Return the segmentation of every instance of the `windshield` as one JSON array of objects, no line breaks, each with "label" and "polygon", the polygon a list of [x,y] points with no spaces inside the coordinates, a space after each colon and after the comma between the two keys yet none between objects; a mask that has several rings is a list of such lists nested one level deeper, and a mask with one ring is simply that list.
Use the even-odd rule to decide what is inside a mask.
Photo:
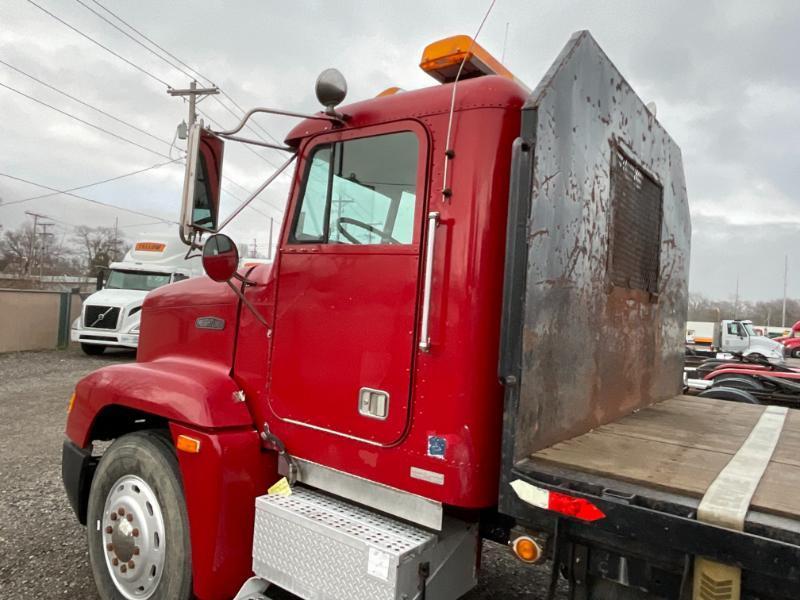
[{"label": "windshield", "polygon": [[111,270],[106,284],[104,289],[123,289],[149,291],[166,284],[170,283],[170,274],[153,272],[135,271]]},{"label": "windshield", "polygon": [[752,324],[748,323],[741,323],[741,325],[746,331],[749,336],[754,336],[758,335],[754,330]]}]

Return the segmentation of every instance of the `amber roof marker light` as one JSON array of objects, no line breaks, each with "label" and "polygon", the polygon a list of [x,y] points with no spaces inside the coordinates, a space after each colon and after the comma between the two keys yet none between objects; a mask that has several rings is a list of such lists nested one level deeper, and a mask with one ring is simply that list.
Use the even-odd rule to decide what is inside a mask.
[{"label": "amber roof marker light", "polygon": [[460,79],[466,79],[486,75],[497,75],[517,82],[524,85],[512,72],[468,35],[456,35],[430,43],[423,51],[420,68],[441,83],[451,83],[455,81],[462,63],[464,63]]}]

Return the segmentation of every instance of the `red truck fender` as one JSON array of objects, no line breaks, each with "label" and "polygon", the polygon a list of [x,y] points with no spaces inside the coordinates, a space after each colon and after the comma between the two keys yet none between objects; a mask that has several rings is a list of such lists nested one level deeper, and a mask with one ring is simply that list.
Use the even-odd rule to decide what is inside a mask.
[{"label": "red truck fender", "polygon": [[251,417],[244,402],[238,396],[240,389],[231,377],[227,366],[216,363],[170,357],[165,359],[144,363],[114,365],[95,371],[80,381],[76,387],[76,399],[67,421],[66,434],[78,447],[85,448],[99,428],[104,426],[103,417],[111,412],[125,410],[159,418],[171,422],[189,424],[193,427],[203,429],[221,429],[253,426]]}]

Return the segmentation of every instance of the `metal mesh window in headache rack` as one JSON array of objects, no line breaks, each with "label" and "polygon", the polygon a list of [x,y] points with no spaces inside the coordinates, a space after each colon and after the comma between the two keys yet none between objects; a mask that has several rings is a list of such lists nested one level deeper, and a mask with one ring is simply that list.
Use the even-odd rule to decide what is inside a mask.
[{"label": "metal mesh window in headache rack", "polygon": [[616,146],[612,150],[610,174],[611,184],[611,219],[610,252],[608,269],[611,284],[627,288],[643,290],[657,295],[660,260],[661,233],[663,206],[663,187]]}]

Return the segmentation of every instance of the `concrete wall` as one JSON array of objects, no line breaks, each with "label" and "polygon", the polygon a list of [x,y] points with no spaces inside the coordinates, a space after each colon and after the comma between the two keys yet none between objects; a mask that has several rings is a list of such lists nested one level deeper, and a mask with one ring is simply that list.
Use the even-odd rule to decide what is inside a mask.
[{"label": "concrete wall", "polygon": [[[0,352],[47,349],[57,348],[59,341],[59,327],[62,331],[62,340],[65,325],[60,316],[61,292],[0,289]],[[70,294],[69,315],[66,322],[67,344],[69,340],[69,325],[80,313],[82,301],[77,294]]]}]

